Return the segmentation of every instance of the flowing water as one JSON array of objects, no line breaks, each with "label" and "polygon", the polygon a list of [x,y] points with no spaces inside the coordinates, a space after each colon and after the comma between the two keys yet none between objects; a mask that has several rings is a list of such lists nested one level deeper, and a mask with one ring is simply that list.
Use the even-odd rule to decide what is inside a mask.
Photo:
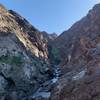
[{"label": "flowing water", "polygon": [[[49,98],[51,94],[51,91],[50,90],[48,90],[48,88],[47,89],[45,85],[42,87],[39,88],[36,92],[36,93],[34,93],[34,95],[32,96],[32,98],[43,97],[43,98]],[[48,81],[47,81],[48,85],[53,85],[56,84],[58,82],[58,80],[61,74],[61,71],[60,68],[57,66],[54,67],[54,77]],[[45,83],[44,83],[45,84]]]}]

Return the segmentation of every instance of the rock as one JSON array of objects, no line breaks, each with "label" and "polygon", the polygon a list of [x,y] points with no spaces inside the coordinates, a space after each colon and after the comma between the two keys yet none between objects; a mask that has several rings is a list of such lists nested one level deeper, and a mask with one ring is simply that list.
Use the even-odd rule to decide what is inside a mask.
[{"label": "rock", "polygon": [[[100,18],[100,4],[97,4],[86,16],[76,23],[68,30],[64,32],[59,36],[55,34],[53,34],[49,35],[49,34],[45,32],[41,32],[30,24],[27,20],[14,11],[10,10],[6,10],[5,6],[0,5],[0,100],[6,100],[4,99],[11,100],[99,100],[100,96],[100,24],[99,26]],[[55,74],[52,73],[55,72]],[[59,67],[54,67],[57,66]]]},{"label": "rock", "polygon": [[40,92],[36,94],[31,98],[35,98],[40,97],[45,99],[49,98],[51,93],[49,92]]},{"label": "rock", "polygon": [[56,33],[48,34],[47,32],[43,31],[42,33],[45,38],[47,39],[48,43],[49,43],[56,39],[57,38],[57,34]]},{"label": "rock", "polygon": [[0,13],[7,13],[7,9],[1,4],[0,5]]},{"label": "rock", "polygon": [[[51,74],[47,72],[52,68],[50,68],[50,64],[48,62],[48,53],[47,42],[42,33],[33,26],[24,18],[15,12],[11,10],[6,10],[6,8],[2,5],[0,5],[0,72],[3,76],[4,77],[0,76],[1,81],[0,86],[0,92],[3,92],[4,90],[6,96],[7,94],[13,100],[21,98],[21,94],[20,96],[19,93],[21,90],[27,97],[33,93],[38,89],[40,85],[39,81],[40,81],[44,82],[49,79],[49,74]],[[6,88],[6,84],[7,82],[7,86]],[[1,96],[2,94],[0,93],[0,94]],[[11,96],[10,94],[11,92]]]},{"label": "rock", "polygon": [[24,45],[26,48],[30,50],[33,54],[34,55],[38,57],[47,58],[48,58],[47,43],[43,36],[41,32],[40,32],[34,27],[24,18],[22,17],[17,13],[11,10],[9,10],[9,13],[13,15],[15,17],[14,20],[16,21],[19,26],[16,26],[20,28],[17,30],[19,30],[21,35],[18,34],[17,36],[18,36],[20,40]]},{"label": "rock", "polygon": [[8,55],[7,54],[7,49],[3,48],[5,49],[1,48],[0,51],[0,57]]},{"label": "rock", "polygon": [[73,76],[72,80],[77,80],[82,79],[85,75],[86,71],[84,70],[80,72],[76,75],[74,76]]},{"label": "rock", "polygon": [[54,48],[58,49],[61,60],[59,65],[63,74],[58,81],[59,81],[57,85],[54,88],[51,93],[51,100],[99,100],[100,94],[99,87],[100,89],[100,80],[99,82],[100,74],[100,28],[99,24],[100,20],[100,13],[99,15],[100,9],[100,4],[98,4],[94,6],[92,10],[90,10],[88,14],[86,16],[76,23],[68,30],[64,32],[53,41],[52,49],[53,48]]},{"label": "rock", "polygon": [[2,76],[0,74],[0,93],[3,93],[7,91],[5,90],[8,84],[7,80]]},{"label": "rock", "polygon": [[25,80],[26,77],[26,80],[29,80],[33,77],[31,76],[35,76],[37,73],[37,69],[34,67],[26,64],[23,68],[22,71],[24,72],[22,72]]},{"label": "rock", "polygon": [[12,69],[11,65],[5,63],[1,63],[0,66],[0,72],[3,73],[4,76],[9,77],[10,73],[11,73],[11,69]]},{"label": "rock", "polygon": [[18,97],[17,92],[13,91],[11,94],[11,96],[12,100],[18,100]]}]

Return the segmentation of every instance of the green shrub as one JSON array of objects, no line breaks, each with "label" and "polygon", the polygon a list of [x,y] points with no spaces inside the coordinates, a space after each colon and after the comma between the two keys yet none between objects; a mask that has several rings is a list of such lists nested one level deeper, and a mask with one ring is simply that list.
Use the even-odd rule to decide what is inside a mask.
[{"label": "green shrub", "polygon": [[52,53],[55,58],[57,58],[59,55],[59,50],[56,48],[52,48]]},{"label": "green shrub", "polygon": [[54,48],[54,46],[51,51],[51,53],[56,64],[59,64],[60,60],[60,53],[58,48]]},{"label": "green shrub", "polygon": [[20,65],[24,62],[22,62],[22,57],[20,56],[12,56],[11,64],[16,65]]},{"label": "green shrub", "polygon": [[19,66],[20,65],[23,63],[22,58],[20,55],[15,55],[17,56],[1,56],[0,59],[1,64],[2,63],[6,63],[7,64]]}]

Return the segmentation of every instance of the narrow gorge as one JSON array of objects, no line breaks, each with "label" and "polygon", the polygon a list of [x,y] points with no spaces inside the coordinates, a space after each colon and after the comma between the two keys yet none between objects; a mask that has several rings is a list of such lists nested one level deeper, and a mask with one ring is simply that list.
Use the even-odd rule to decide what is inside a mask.
[{"label": "narrow gorge", "polygon": [[20,15],[15,11],[11,10],[7,10],[1,3],[0,5],[0,100],[100,100],[100,4],[96,4],[88,13],[87,15],[77,22],[70,28],[62,33],[59,36],[55,33],[49,34],[43,30],[42,32],[30,24],[25,18]]}]

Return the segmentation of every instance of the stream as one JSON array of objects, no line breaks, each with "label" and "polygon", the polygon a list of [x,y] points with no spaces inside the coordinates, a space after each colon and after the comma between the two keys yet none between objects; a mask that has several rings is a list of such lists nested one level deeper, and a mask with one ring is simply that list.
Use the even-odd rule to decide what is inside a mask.
[{"label": "stream", "polygon": [[33,95],[32,98],[35,100],[35,98],[41,97],[44,98],[49,98],[51,95],[51,91],[49,90],[49,86],[50,87],[57,83],[59,78],[61,74],[61,71],[59,67],[57,66],[55,66],[54,69],[54,77],[53,78],[49,80],[44,83],[43,84]]}]

